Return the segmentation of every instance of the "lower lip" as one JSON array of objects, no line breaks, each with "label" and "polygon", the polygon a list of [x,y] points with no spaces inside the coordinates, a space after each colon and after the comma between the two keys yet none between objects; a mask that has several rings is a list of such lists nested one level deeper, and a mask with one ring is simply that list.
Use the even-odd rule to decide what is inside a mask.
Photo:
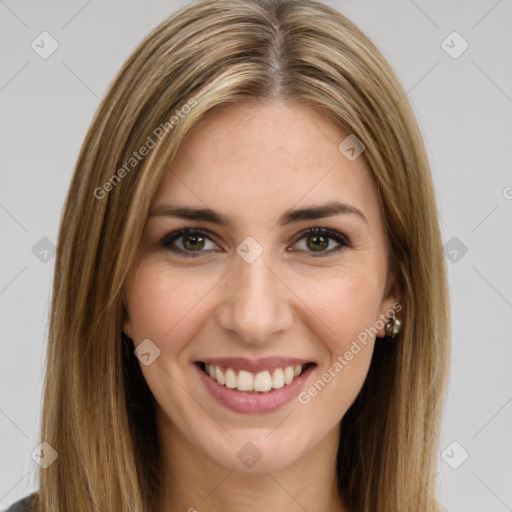
[{"label": "lower lip", "polygon": [[204,384],[211,394],[220,404],[233,411],[243,413],[261,413],[272,412],[282,407],[291,401],[298,395],[306,380],[314,369],[314,364],[306,369],[288,385],[264,393],[258,392],[246,392],[235,390],[219,384],[204,372],[198,364],[194,364]]}]

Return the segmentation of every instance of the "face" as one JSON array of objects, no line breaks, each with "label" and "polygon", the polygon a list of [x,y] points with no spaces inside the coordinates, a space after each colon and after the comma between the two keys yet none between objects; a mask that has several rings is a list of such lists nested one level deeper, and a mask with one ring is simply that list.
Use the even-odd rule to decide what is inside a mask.
[{"label": "face", "polygon": [[[262,104],[248,103],[228,106],[210,112],[187,139],[164,179],[150,209],[137,260],[126,284],[127,316],[123,331],[148,353],[139,365],[157,403],[157,422],[161,434],[190,446],[202,457],[231,471],[277,471],[285,469],[338,435],[340,421],[360,391],[368,370],[375,341],[374,326],[383,337],[386,317],[395,301],[393,281],[388,275],[386,241],[375,183],[363,156],[350,161],[337,147],[348,135],[306,106],[280,103]],[[243,459],[255,453],[262,456],[253,469]]]}]

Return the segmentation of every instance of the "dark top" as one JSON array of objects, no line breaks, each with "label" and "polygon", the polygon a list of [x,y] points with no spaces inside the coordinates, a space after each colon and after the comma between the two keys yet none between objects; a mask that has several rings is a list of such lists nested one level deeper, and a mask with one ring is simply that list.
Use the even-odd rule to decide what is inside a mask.
[{"label": "dark top", "polygon": [[35,492],[31,494],[12,504],[5,512],[32,512],[32,506],[37,493]]}]

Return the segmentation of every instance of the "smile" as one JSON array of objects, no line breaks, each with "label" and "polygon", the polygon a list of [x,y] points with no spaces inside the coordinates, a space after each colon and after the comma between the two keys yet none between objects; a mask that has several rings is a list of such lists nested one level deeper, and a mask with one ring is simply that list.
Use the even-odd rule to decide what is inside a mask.
[{"label": "smile", "polygon": [[312,362],[303,362],[296,360],[277,358],[273,359],[261,360],[257,363],[242,359],[228,358],[209,362],[197,361],[195,365],[198,369],[202,381],[212,396],[222,405],[234,411],[246,413],[258,413],[269,412],[279,408],[292,400],[300,392],[307,378],[311,373],[316,365]]},{"label": "smile", "polygon": [[273,370],[266,370],[256,373],[243,370],[239,370],[238,373],[232,368],[226,368],[224,372],[218,365],[211,365],[204,363],[204,371],[210,375],[210,377],[220,384],[232,389],[236,389],[239,391],[247,391],[268,392],[272,389],[279,389],[292,383],[295,377],[299,377],[307,365],[301,365],[287,366],[283,368],[277,368]]}]

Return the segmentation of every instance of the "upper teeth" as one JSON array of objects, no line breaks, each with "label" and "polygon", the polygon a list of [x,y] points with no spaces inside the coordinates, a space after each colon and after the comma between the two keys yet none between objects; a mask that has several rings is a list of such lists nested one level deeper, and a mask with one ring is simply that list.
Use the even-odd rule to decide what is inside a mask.
[{"label": "upper teeth", "polygon": [[289,366],[275,369],[271,376],[271,370],[267,370],[256,373],[243,370],[239,370],[237,376],[236,371],[230,368],[226,368],[224,374],[219,366],[205,363],[205,370],[210,376],[220,384],[232,389],[236,388],[240,391],[250,391],[267,392],[273,389],[278,389],[289,384],[302,373],[303,365]]}]

